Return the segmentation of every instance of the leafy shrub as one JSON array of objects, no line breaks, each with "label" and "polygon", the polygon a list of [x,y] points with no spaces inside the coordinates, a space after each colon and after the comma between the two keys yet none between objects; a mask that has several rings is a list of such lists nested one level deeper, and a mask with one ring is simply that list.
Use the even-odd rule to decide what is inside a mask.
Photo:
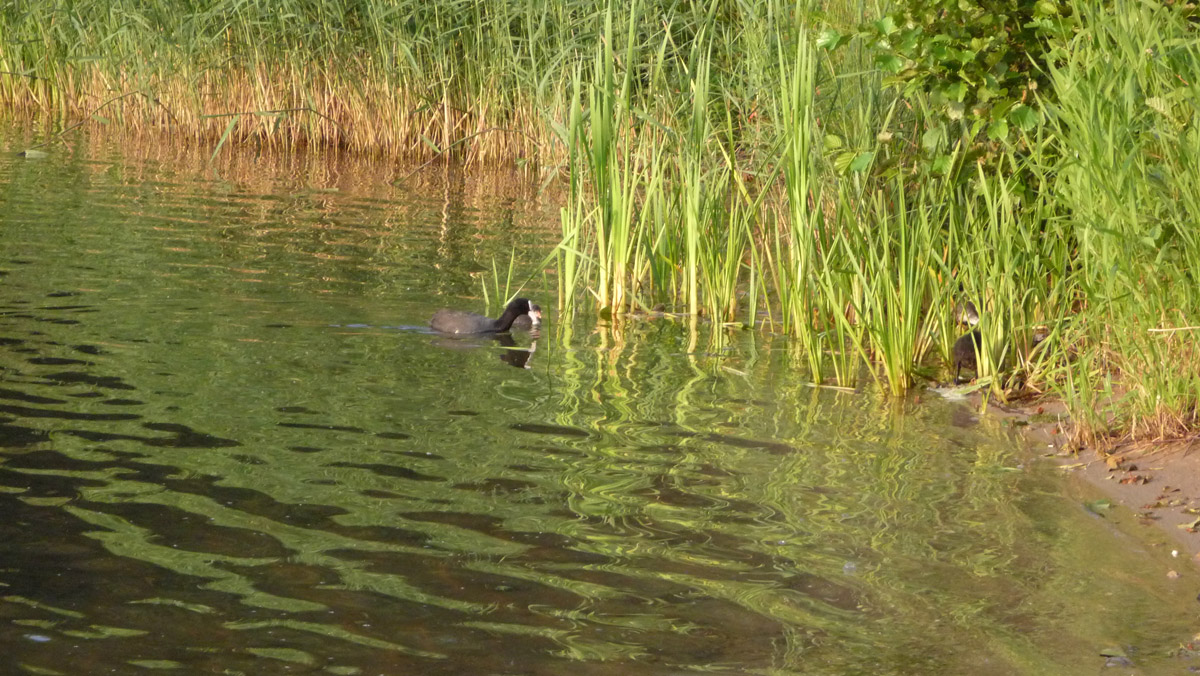
[{"label": "leafy shrub", "polygon": [[1043,122],[1041,104],[1049,95],[1049,66],[1061,57],[1060,40],[1074,30],[1070,7],[1053,0],[897,0],[889,14],[857,28],[857,34],[845,35],[832,28],[822,34],[818,44],[832,51],[856,36],[865,39],[875,52],[875,64],[889,74],[884,83],[898,88],[904,97],[928,108],[940,125],[927,130],[921,145],[928,151],[957,136],[964,137],[969,146],[1017,142],[1022,132],[1031,132]]}]

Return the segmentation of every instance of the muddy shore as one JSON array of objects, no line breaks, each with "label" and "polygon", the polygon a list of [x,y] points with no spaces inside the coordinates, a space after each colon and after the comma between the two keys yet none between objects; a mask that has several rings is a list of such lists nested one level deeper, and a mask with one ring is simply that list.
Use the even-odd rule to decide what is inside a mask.
[{"label": "muddy shore", "polygon": [[[987,405],[985,415],[1008,421],[1030,445],[1036,455],[1058,465],[1063,472],[1094,490],[1079,490],[1084,507],[1107,519],[1132,519],[1142,526],[1158,529],[1165,537],[1164,546],[1171,546],[1179,559],[1200,567],[1200,443],[1194,440],[1118,446],[1103,454],[1093,449],[1074,450],[1069,447],[1070,423],[1061,404],[1056,402],[1042,402],[1023,406]],[[1097,491],[1105,497],[1097,500],[1083,497]],[[977,395],[971,403],[977,411],[982,409]]]}]

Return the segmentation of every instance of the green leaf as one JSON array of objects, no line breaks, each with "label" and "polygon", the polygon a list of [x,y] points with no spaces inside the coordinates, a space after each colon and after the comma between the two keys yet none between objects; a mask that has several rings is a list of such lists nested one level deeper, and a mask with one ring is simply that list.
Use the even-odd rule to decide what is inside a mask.
[{"label": "green leaf", "polygon": [[901,71],[904,65],[904,60],[894,54],[886,53],[876,55],[875,60],[876,65],[882,70],[893,73],[897,73]]},{"label": "green leaf", "polygon": [[873,24],[877,31],[883,35],[890,35],[894,33],[898,30],[895,20],[890,16],[884,16]]},{"label": "green leaf", "polygon": [[1012,108],[1008,116],[1011,121],[1019,128],[1024,131],[1028,131],[1037,126],[1040,122],[1040,117],[1037,111],[1024,104],[1018,104]]},{"label": "green leaf", "polygon": [[423,133],[419,135],[422,141],[432,150],[436,153],[441,153],[441,149],[435,141]]},{"label": "green leaf", "polygon": [[1049,0],[1040,0],[1035,4],[1034,11],[1034,15],[1037,17],[1050,17],[1059,15],[1057,4]]},{"label": "green leaf", "polygon": [[999,141],[1007,139],[1009,132],[1009,127],[1006,120],[999,120],[989,125],[986,133],[991,140]]},{"label": "green leaf", "polygon": [[944,176],[950,172],[953,164],[952,158],[949,155],[943,154],[934,159],[931,165],[931,170],[936,174]]},{"label": "green leaf", "polygon": [[964,111],[964,104],[958,101],[954,101],[946,104],[946,113],[948,118],[956,121],[962,119]]},{"label": "green leaf", "polygon": [[1015,105],[1015,101],[1008,99],[996,101],[992,108],[990,119],[993,121],[997,121],[1004,118],[1013,107]]},{"label": "green leaf", "polygon": [[922,33],[921,29],[918,27],[904,32],[896,43],[896,49],[902,53],[910,55],[913,53],[917,46]]},{"label": "green leaf", "polygon": [[940,148],[944,137],[944,128],[940,126],[936,126],[929,129],[922,135],[921,144],[923,150],[930,153],[934,152]]},{"label": "green leaf", "polygon": [[840,45],[843,38],[842,34],[834,28],[828,28],[820,33],[816,41],[816,47],[832,51]]},{"label": "green leaf", "polygon": [[859,154],[849,165],[849,171],[856,173],[864,171],[870,166],[874,158],[875,153],[871,151],[867,151]]},{"label": "green leaf", "polygon": [[240,118],[240,114],[232,116],[220,138],[210,157],[210,163],[214,160],[217,155],[230,136],[233,130]]},{"label": "green leaf", "polygon": [[1157,224],[1138,238],[1147,248],[1158,249],[1160,245],[1160,239],[1163,233],[1163,229],[1161,224]]},{"label": "green leaf", "polygon": [[825,151],[831,151],[839,149],[843,147],[843,141],[839,136],[832,134],[828,134],[824,136],[823,145]]},{"label": "green leaf", "polygon": [[838,155],[834,158],[833,163],[835,168],[840,175],[846,173],[855,158],[854,152],[846,152]]},{"label": "green leaf", "polygon": [[882,79],[883,86],[888,87],[897,87],[905,84],[911,80],[918,77],[920,73],[917,69],[911,68],[905,68],[895,75],[888,76]]}]

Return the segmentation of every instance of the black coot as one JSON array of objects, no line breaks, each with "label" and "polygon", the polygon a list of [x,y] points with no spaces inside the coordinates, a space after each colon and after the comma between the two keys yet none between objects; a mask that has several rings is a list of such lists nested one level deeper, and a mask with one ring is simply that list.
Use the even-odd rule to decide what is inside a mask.
[{"label": "black coot", "polygon": [[954,383],[959,383],[961,370],[965,368],[977,373],[977,360],[976,355],[981,343],[981,332],[977,329],[958,338],[952,346],[952,358],[956,372]]},{"label": "black coot", "polygon": [[541,322],[541,307],[535,303],[530,303],[530,310],[528,314],[518,316],[514,321],[511,328],[514,330],[520,330],[525,331],[539,329]]},{"label": "black coot", "polygon": [[528,315],[532,317],[535,313],[540,321],[540,311],[528,299],[516,298],[507,305],[503,314],[496,320],[475,313],[446,309],[440,310],[433,315],[429,325],[436,331],[449,334],[477,334],[507,332],[518,317]]}]

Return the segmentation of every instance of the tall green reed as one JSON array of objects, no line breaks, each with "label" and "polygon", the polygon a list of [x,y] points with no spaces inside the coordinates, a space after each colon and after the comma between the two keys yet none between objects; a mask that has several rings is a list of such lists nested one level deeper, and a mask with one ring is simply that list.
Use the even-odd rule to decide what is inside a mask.
[{"label": "tall green reed", "polygon": [[799,28],[790,52],[781,40],[777,50],[779,80],[775,114],[782,138],[782,166],[783,188],[786,199],[781,216],[783,223],[775,230],[765,257],[774,280],[774,287],[784,330],[795,335],[807,360],[811,377],[818,382],[821,378],[825,340],[820,325],[820,304],[813,283],[819,269],[818,235],[822,221],[821,196],[814,181],[815,161],[813,142],[815,132],[814,109],[816,56],[805,29]]},{"label": "tall green reed", "polygon": [[698,46],[694,63],[695,75],[691,82],[692,103],[687,136],[680,154],[680,199],[682,206],[683,273],[687,312],[694,316],[700,310],[701,250],[704,233],[712,228],[712,220],[715,214],[712,203],[712,192],[706,167],[711,157],[708,145],[711,127],[708,108],[710,62],[704,47]]},{"label": "tall green reed", "polygon": [[853,254],[848,261],[863,292],[856,310],[865,323],[868,346],[886,377],[888,390],[894,395],[902,394],[913,384],[915,371],[930,348],[933,326],[931,307],[938,308],[942,305],[936,277],[940,269],[936,236],[941,227],[940,204],[927,188],[918,189],[911,208],[903,186],[894,183],[891,190],[878,190],[865,204],[855,224],[843,224],[850,233],[844,241]]},{"label": "tall green reed", "polygon": [[[636,3],[629,14],[625,53],[619,61],[614,52],[615,33],[611,6],[607,14],[604,32],[595,49],[591,82],[585,86],[577,71],[568,128],[562,132],[568,146],[572,206],[563,215],[563,238],[560,248],[571,251],[567,279],[560,289],[563,307],[573,307],[572,295],[585,286],[595,297],[602,313],[619,313],[641,300],[637,294],[653,263],[651,259],[661,238],[659,230],[665,222],[662,212],[663,160],[659,137],[635,124],[631,103],[634,84],[630,69],[617,73],[617,62],[633,62],[638,10]],[[581,255],[594,257],[594,280],[580,275],[576,262]],[[586,88],[586,108],[578,92]],[[645,209],[648,204],[658,209]]]},{"label": "tall green reed", "polygon": [[583,240],[585,226],[593,210],[590,204],[584,183],[582,148],[584,118],[581,102],[582,79],[577,68],[573,83],[567,125],[557,127],[556,131],[568,154],[567,169],[568,188],[565,205],[560,209],[561,240],[554,250],[557,260],[558,302],[560,312],[568,316],[575,311],[575,303],[589,275],[592,261],[584,251],[586,244]]}]

